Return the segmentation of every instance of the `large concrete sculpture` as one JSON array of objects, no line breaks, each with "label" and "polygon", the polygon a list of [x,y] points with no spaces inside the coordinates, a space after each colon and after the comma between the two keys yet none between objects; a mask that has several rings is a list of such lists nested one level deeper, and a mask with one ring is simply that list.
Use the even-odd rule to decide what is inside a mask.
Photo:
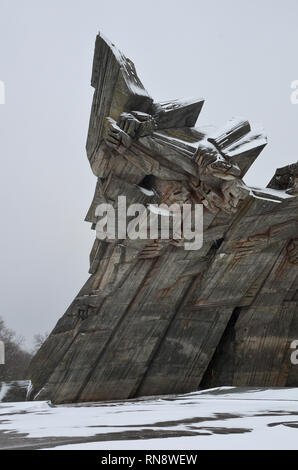
[{"label": "large concrete sculpture", "polygon": [[86,218],[95,229],[98,221],[97,206],[106,202],[117,208],[118,196],[126,196],[126,203],[155,204],[204,204],[204,245],[198,250],[186,250],[182,241],[170,235],[168,239],[134,239],[118,234],[105,240],[96,239],[90,255],[90,277],[32,361],[29,372],[33,384],[32,399],[49,399],[57,403],[119,399],[150,395],[190,392],[199,388],[223,385],[252,386],[298,386],[298,367],[290,362],[292,340],[298,339],[298,217],[298,163],[279,169],[266,189],[247,188],[242,178],[266,144],[266,138],[245,120],[234,119],[221,129],[206,130],[194,127],[203,105],[203,99],[155,103],[143,88],[132,63],[112,44],[99,35],[96,41],[91,85],[95,88],[87,142],[87,156],[97,180],[94,198]]}]

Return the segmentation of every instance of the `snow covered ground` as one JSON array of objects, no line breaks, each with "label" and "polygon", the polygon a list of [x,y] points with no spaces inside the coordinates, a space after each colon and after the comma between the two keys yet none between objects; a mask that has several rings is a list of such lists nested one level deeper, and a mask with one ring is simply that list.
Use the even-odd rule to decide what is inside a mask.
[{"label": "snow covered ground", "polygon": [[244,389],[228,387],[214,389],[177,396],[167,396],[126,401],[54,406],[45,401],[10,403],[0,403],[0,449],[50,449],[103,449],[108,450],[121,449],[197,449],[298,449],[298,388],[284,389]]}]

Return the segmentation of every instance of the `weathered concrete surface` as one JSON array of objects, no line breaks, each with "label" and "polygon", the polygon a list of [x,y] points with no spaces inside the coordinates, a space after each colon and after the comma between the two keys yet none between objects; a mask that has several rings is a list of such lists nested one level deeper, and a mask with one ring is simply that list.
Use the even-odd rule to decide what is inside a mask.
[{"label": "weathered concrete surface", "polygon": [[298,246],[298,165],[294,164],[278,170],[267,189],[259,190],[245,187],[242,178],[266,144],[266,138],[244,119],[234,119],[221,128],[209,132],[193,127],[203,105],[203,99],[157,103],[150,98],[137,76],[133,64],[110,43],[98,35],[94,57],[92,85],[95,89],[87,143],[87,153],[93,172],[98,178],[94,198],[86,218],[95,229],[98,218],[95,213],[98,204],[109,201],[117,209],[118,196],[126,195],[128,205],[132,203],[151,204],[204,204],[204,242],[201,250],[185,251],[182,241],[173,236],[166,240],[133,240],[123,237],[101,241],[96,239],[90,255],[90,277],[32,361],[28,373],[33,385],[32,398],[50,399],[57,403],[131,398],[136,396],[188,392],[203,387],[224,385],[259,386],[298,386],[298,373],[290,361],[292,339],[298,338],[297,304]]}]

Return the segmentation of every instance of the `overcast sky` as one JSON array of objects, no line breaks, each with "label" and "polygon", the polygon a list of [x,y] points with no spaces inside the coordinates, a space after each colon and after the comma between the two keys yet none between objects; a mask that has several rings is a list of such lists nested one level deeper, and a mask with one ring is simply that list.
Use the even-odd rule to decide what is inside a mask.
[{"label": "overcast sky", "polygon": [[96,182],[84,153],[92,95],[90,80],[94,41],[99,30],[114,42],[135,64],[139,75],[150,94],[156,99],[203,96],[206,101],[197,125],[223,124],[233,116],[242,116],[263,126],[269,138],[269,144],[247,176],[246,183],[253,185],[266,185],[276,168],[297,160],[298,138],[298,106],[290,103],[291,82],[298,78],[297,56],[298,52],[298,0],[116,0],[0,0],[0,78],[6,86],[6,104],[0,105],[1,149],[1,233],[0,314],[9,326],[25,337],[27,347],[31,347],[34,334],[51,330],[87,278],[88,258],[94,236],[84,218],[92,198]]}]

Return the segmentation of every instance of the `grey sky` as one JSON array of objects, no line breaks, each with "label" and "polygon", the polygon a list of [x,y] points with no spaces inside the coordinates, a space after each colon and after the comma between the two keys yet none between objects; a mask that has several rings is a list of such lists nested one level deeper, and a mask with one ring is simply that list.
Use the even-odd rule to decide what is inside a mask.
[{"label": "grey sky", "polygon": [[51,330],[87,278],[88,256],[95,235],[83,220],[92,198],[96,182],[85,155],[85,145],[92,94],[90,79],[94,42],[97,31],[101,31],[134,61],[139,75],[150,94],[157,99],[203,96],[206,100],[198,125],[223,124],[232,116],[242,116],[263,125],[269,138],[269,144],[247,176],[246,183],[265,186],[276,168],[297,160],[298,138],[298,106],[290,103],[290,83],[298,77],[297,57],[298,31],[297,26],[298,0],[151,0],[115,0],[110,2],[98,0],[0,0],[0,78],[6,85],[6,105],[0,105],[1,148],[1,242],[0,313],[9,326],[25,337],[27,346],[31,347],[33,334]]}]

